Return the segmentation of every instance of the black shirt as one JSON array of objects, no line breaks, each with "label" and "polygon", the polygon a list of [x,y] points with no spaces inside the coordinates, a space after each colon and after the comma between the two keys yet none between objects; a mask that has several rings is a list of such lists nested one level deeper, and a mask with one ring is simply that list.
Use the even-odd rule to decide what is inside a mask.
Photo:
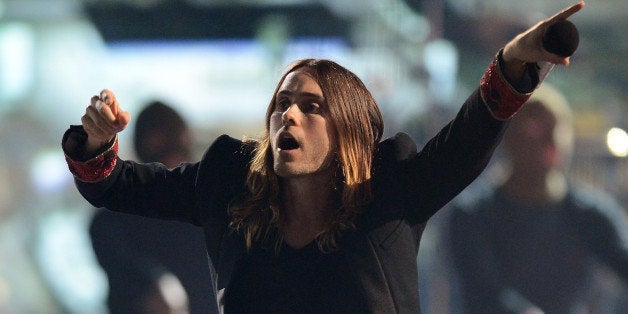
[{"label": "black shirt", "polygon": [[253,249],[242,257],[236,264],[231,281],[225,292],[225,313],[355,313],[366,312],[364,296],[361,292],[357,281],[342,252],[338,250],[328,253],[324,253],[319,250],[315,240],[310,243],[301,249],[295,249],[285,244],[281,245],[278,254],[273,247],[268,248],[258,247]]}]

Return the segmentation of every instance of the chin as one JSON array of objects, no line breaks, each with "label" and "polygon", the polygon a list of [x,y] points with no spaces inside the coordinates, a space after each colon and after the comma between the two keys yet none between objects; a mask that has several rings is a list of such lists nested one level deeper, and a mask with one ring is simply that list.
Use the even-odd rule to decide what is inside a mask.
[{"label": "chin", "polygon": [[289,177],[290,175],[287,171],[280,169],[275,169],[274,171],[277,176],[283,178]]},{"label": "chin", "polygon": [[275,167],[274,170],[277,176],[283,178],[292,178],[301,177],[317,173],[317,171],[309,171],[305,169],[295,169],[290,167],[286,167],[285,165],[281,167]]},{"label": "chin", "polygon": [[294,169],[291,169],[284,164],[280,164],[282,165],[275,165],[273,170],[278,177],[287,178],[285,177],[290,177],[298,175],[299,174],[295,172]]}]

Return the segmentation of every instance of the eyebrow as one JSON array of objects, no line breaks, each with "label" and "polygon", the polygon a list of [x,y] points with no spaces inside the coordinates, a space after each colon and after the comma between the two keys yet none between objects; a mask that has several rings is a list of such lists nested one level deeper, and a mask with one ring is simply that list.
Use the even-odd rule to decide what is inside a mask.
[{"label": "eyebrow", "polygon": [[[313,98],[317,100],[322,102],[326,99],[321,95],[316,94],[307,92],[298,92],[299,96],[307,98]],[[282,90],[277,93],[277,97],[284,96],[292,96],[296,94],[291,91],[287,90]]]}]

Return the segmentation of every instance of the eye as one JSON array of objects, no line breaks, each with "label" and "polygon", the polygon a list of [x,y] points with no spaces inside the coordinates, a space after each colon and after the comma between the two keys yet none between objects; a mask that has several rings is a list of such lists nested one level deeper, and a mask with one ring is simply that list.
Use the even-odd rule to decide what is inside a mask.
[{"label": "eye", "polygon": [[321,112],[321,108],[319,104],[314,102],[306,104],[304,112],[306,113],[310,113],[317,114]]},{"label": "eye", "polygon": [[281,99],[277,99],[276,103],[275,110],[278,111],[282,112],[286,110],[290,107],[290,101],[286,98],[279,98]]}]

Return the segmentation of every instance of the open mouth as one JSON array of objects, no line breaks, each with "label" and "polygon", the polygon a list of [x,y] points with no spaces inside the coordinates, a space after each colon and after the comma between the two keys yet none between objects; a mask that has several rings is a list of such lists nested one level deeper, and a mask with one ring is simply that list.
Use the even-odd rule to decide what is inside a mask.
[{"label": "open mouth", "polygon": [[299,144],[298,143],[293,137],[286,133],[281,135],[278,142],[278,148],[281,150],[291,150],[299,148]]}]

